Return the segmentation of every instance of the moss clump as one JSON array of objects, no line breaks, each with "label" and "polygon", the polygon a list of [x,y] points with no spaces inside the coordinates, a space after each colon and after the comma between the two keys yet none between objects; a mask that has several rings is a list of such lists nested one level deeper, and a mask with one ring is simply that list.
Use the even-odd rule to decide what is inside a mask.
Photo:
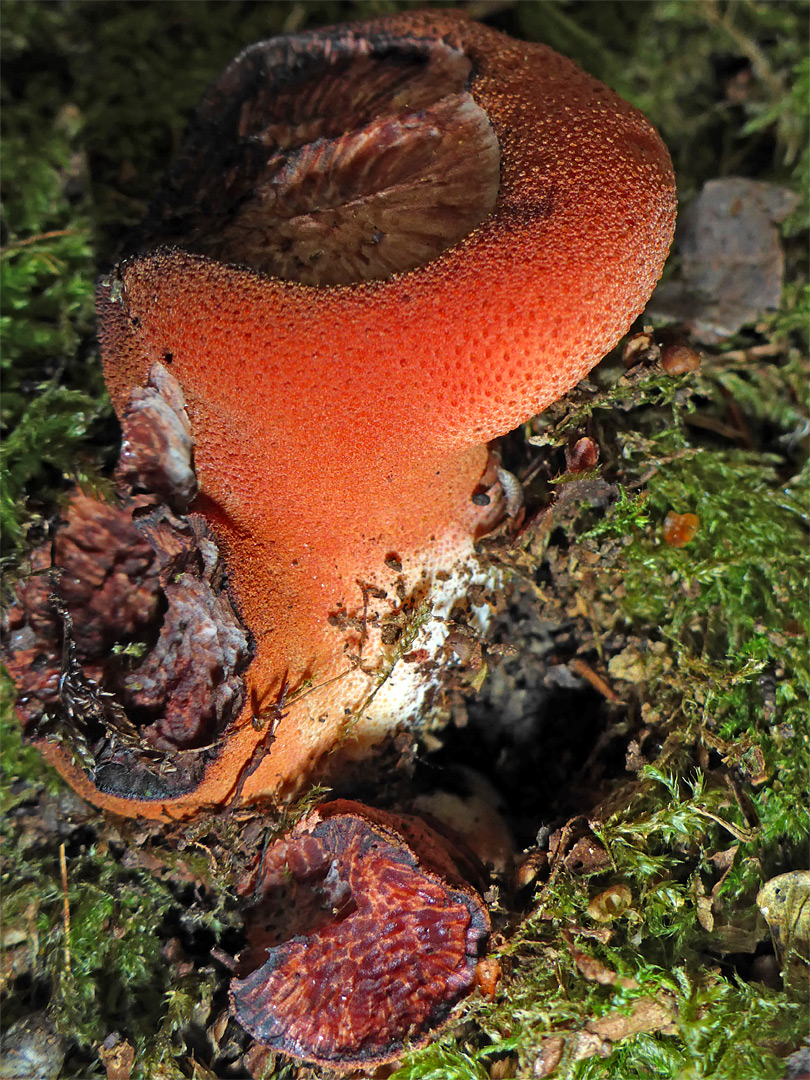
[{"label": "moss clump", "polygon": [[[86,440],[108,409],[98,366],[91,368],[80,354],[90,348],[93,335],[93,261],[86,201],[68,194],[77,168],[73,148],[77,135],[77,114],[69,108],[58,116],[44,147],[39,146],[33,116],[15,122],[16,110],[10,110],[12,131],[5,134],[3,184],[3,246],[0,255],[0,288],[4,297],[0,325],[3,383],[0,417],[5,433],[0,460],[2,487],[0,520],[8,556],[34,518],[33,508],[46,506],[61,488],[66,475],[87,479],[82,463],[88,459]],[[20,192],[19,200],[8,196]]]}]

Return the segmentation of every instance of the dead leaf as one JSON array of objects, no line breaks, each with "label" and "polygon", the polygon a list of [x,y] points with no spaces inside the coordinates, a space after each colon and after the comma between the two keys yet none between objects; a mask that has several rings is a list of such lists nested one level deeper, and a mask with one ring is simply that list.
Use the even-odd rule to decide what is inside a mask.
[{"label": "dead leaf", "polygon": [[275,1056],[267,1047],[255,1042],[252,1047],[244,1054],[243,1061],[249,1076],[255,1080],[261,1080],[268,1075],[275,1060]]},{"label": "dead leaf", "polygon": [[776,223],[784,219],[798,203],[798,196],[786,188],[764,182],[732,177],[707,182],[697,198],[681,215],[675,245],[682,258],[681,279],[668,282],[656,291],[647,310],[648,315],[685,324],[698,341],[714,344],[729,337],[745,324],[756,321],[764,312],[778,309],[781,300],[784,260]]},{"label": "dead leaf", "polygon": [[562,936],[572,956],[577,967],[586,979],[597,982],[601,985],[617,985],[625,989],[635,989],[638,985],[637,981],[633,978],[621,976],[594,957],[582,951],[575,945],[571,934],[567,931],[562,931]]},{"label": "dead leaf", "polygon": [[586,835],[579,838],[572,846],[563,859],[563,864],[566,870],[572,873],[580,875],[588,875],[601,873],[611,868],[612,864],[610,857],[604,847],[590,835]]},{"label": "dead leaf", "polygon": [[107,1037],[98,1049],[99,1056],[105,1068],[107,1080],[130,1080],[135,1055],[133,1047],[116,1032]]},{"label": "dead leaf", "polygon": [[566,1040],[563,1036],[555,1035],[543,1039],[532,1072],[534,1078],[545,1078],[552,1074],[562,1060]]},{"label": "dead leaf", "polygon": [[758,930],[730,924],[717,925],[716,923],[711,938],[707,942],[707,948],[713,953],[720,955],[735,953],[754,954],[764,938],[765,934],[764,930]]},{"label": "dead leaf", "polygon": [[611,1045],[594,1032],[578,1032],[572,1044],[572,1060],[577,1061],[596,1056],[604,1058],[609,1056],[611,1052]]},{"label": "dead leaf", "polygon": [[719,851],[710,856],[710,860],[715,866],[719,870],[723,871],[723,878],[733,864],[734,858],[740,845],[734,845],[729,848],[722,851]]},{"label": "dead leaf", "polygon": [[740,846],[736,844],[724,851],[717,852],[710,857],[710,861],[714,864],[717,869],[722,871],[721,877],[715,882],[711,890],[712,910],[716,912],[721,907],[719,895],[721,888],[733,866],[736,853]]},{"label": "dead leaf", "polygon": [[508,1056],[492,1063],[490,1067],[489,1075],[491,1080],[509,1080],[516,1076],[516,1071],[518,1062],[516,1057],[512,1056]]},{"label": "dead leaf", "polygon": [[645,1032],[659,1032],[666,1035],[676,1034],[677,1030],[677,1013],[674,1003],[666,997],[655,999],[651,997],[645,997],[633,1002],[630,1013],[615,1011],[588,1023],[588,1029],[602,1038],[614,1042]]},{"label": "dead leaf", "polygon": [[784,980],[794,992],[806,999],[810,994],[810,871],[794,871],[776,877],[766,882],[757,896],[757,904],[768,923],[776,953],[782,967]]},{"label": "dead leaf", "polygon": [[706,894],[705,886],[700,876],[696,875],[691,882],[690,888],[695,906],[697,919],[705,931],[712,932],[714,925],[714,917],[712,909],[712,897]]}]

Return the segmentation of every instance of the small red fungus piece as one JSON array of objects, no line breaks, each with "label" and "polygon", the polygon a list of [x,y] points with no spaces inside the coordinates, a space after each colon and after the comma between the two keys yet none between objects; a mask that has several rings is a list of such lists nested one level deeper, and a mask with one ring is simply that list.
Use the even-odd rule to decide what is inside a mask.
[{"label": "small red fungus piece", "polygon": [[693,540],[697,533],[700,525],[699,517],[692,513],[679,514],[673,511],[669,511],[664,520],[662,532],[665,543],[669,546],[677,548],[684,547]]},{"label": "small red fungus piece", "polygon": [[503,973],[500,962],[494,957],[487,957],[478,962],[476,969],[476,985],[483,996],[490,1001],[494,1001],[498,986],[502,979]]},{"label": "small red fungus piece", "polygon": [[599,459],[599,448],[597,443],[589,437],[582,437],[573,441],[566,449],[566,464],[569,472],[576,473],[588,471],[596,467]]},{"label": "small red fungus piece", "polygon": [[354,802],[338,801],[317,807],[289,835],[273,843],[263,855],[255,880],[248,884],[254,899],[247,921],[248,947],[240,960],[242,976],[231,983],[232,1010],[242,1026],[273,1050],[344,1072],[396,1059],[409,1047],[418,1047],[449,1018],[453,1006],[474,988],[477,965],[490,929],[486,906],[469,881],[478,871],[474,859],[461,844],[434,830],[419,818],[374,810]]}]

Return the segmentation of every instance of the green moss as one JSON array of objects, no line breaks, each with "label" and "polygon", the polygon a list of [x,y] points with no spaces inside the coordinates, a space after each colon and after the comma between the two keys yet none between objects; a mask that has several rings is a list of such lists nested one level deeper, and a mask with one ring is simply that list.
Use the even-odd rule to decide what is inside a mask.
[{"label": "green moss", "polygon": [[[55,497],[63,477],[83,472],[87,438],[97,421],[105,415],[107,406],[97,363],[90,367],[80,356],[92,337],[93,265],[85,203],[77,206],[64,193],[69,180],[74,132],[72,124],[56,122],[45,141],[36,136],[30,124],[5,136],[3,182],[3,248],[0,254],[0,289],[4,298],[0,328],[3,382],[0,415],[5,436],[0,454],[1,503],[0,520],[8,556],[32,518],[24,499],[35,494],[40,505]],[[21,198],[9,198],[8,192],[19,193]]]},{"label": "green moss", "polygon": [[[31,962],[39,980],[48,983],[51,1017],[65,1037],[89,1047],[97,1045],[124,1021],[130,1038],[139,1048],[152,1042],[160,1001],[168,986],[169,969],[161,955],[162,943],[159,928],[174,899],[168,884],[126,870],[105,846],[91,845],[78,851],[70,841],[66,857],[67,889],[63,889],[58,846],[49,835],[22,834],[30,838],[22,847],[12,819],[3,829],[8,856],[3,873],[5,930],[25,935],[33,952]],[[12,1013],[24,1008],[24,1001],[17,1001]],[[65,914],[65,903],[69,913],[69,930]]]},{"label": "green moss", "polygon": [[487,1059],[491,1054],[491,1048],[473,1053],[465,1053],[450,1045],[438,1041],[393,1074],[393,1080],[461,1080],[488,1080],[490,1075]]},{"label": "green moss", "polygon": [[614,1075],[618,1077],[639,1076],[668,1080],[673,1076],[690,1080],[733,1080],[747,1076],[763,1080],[776,1080],[784,1075],[784,1047],[795,1045],[795,1032],[801,1021],[799,1006],[786,1007],[781,995],[760,987],[718,979],[697,979],[683,968],[666,975],[661,974],[657,992],[671,992],[678,1014],[678,1036],[670,1038],[645,1034],[618,1047],[606,1060],[587,1060],[566,1073],[578,1080]]},{"label": "green moss", "polygon": [[60,782],[52,771],[46,769],[38,752],[25,743],[11,707],[14,696],[14,688],[4,670],[0,672],[0,731],[2,735],[0,745],[0,817],[5,817],[18,804],[30,798],[30,786],[43,781],[51,793],[60,790]]}]

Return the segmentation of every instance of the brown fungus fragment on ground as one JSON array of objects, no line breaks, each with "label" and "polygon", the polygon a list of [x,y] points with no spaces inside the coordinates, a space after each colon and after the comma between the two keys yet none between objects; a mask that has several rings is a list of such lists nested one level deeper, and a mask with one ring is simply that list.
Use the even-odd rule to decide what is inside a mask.
[{"label": "brown fungus fragment on ground", "polygon": [[19,690],[17,708],[25,733],[63,774],[68,760],[70,782],[81,795],[118,813],[131,813],[130,801],[160,814],[164,801],[186,794],[193,803],[206,767],[221,753],[223,733],[246,702],[243,674],[251,656],[251,639],[230,602],[216,540],[200,514],[181,515],[196,493],[193,438],[180,385],[163,364],[155,362],[145,388],[134,388],[122,419],[123,443],[117,474],[119,501],[108,504],[81,492],[73,494],[49,541],[34,550],[3,622],[2,657]]},{"label": "brown fungus fragment on ground", "polygon": [[79,492],[73,495],[52,541],[32,551],[27,570],[16,588],[16,602],[7,609],[3,626],[3,660],[19,691],[17,710],[27,735],[33,735],[47,712],[59,708],[63,667],[64,620],[53,601],[58,596],[73,624],[72,639],[88,678],[100,681],[105,657],[109,663],[114,645],[141,640],[146,627],[160,618],[160,589],[154,551],[138,532],[129,513]]},{"label": "brown fungus fragment on ground", "polygon": [[249,637],[236,616],[226,592],[215,543],[200,517],[180,518],[138,496],[111,506],[80,492],[72,497],[52,540],[31,553],[29,573],[18,585],[16,602],[7,610],[3,627],[3,659],[20,692],[17,707],[25,731],[48,760],[60,762],[66,754],[74,764],[73,785],[86,798],[95,799],[99,791],[118,799],[161,800],[195,788],[209,758],[216,753],[217,740],[244,702],[242,672],[250,657]]},{"label": "brown fungus fragment on ground", "polygon": [[474,988],[477,965],[490,928],[486,906],[469,881],[478,875],[475,860],[462,846],[415,817],[378,811],[350,801],[336,801],[318,807],[289,834],[266,849],[252,887],[254,899],[247,921],[248,947],[240,959],[241,976],[231,984],[232,1007],[240,1025],[273,1050],[343,1072],[395,1060],[409,1047],[421,1046],[448,1018],[454,1005]]}]

